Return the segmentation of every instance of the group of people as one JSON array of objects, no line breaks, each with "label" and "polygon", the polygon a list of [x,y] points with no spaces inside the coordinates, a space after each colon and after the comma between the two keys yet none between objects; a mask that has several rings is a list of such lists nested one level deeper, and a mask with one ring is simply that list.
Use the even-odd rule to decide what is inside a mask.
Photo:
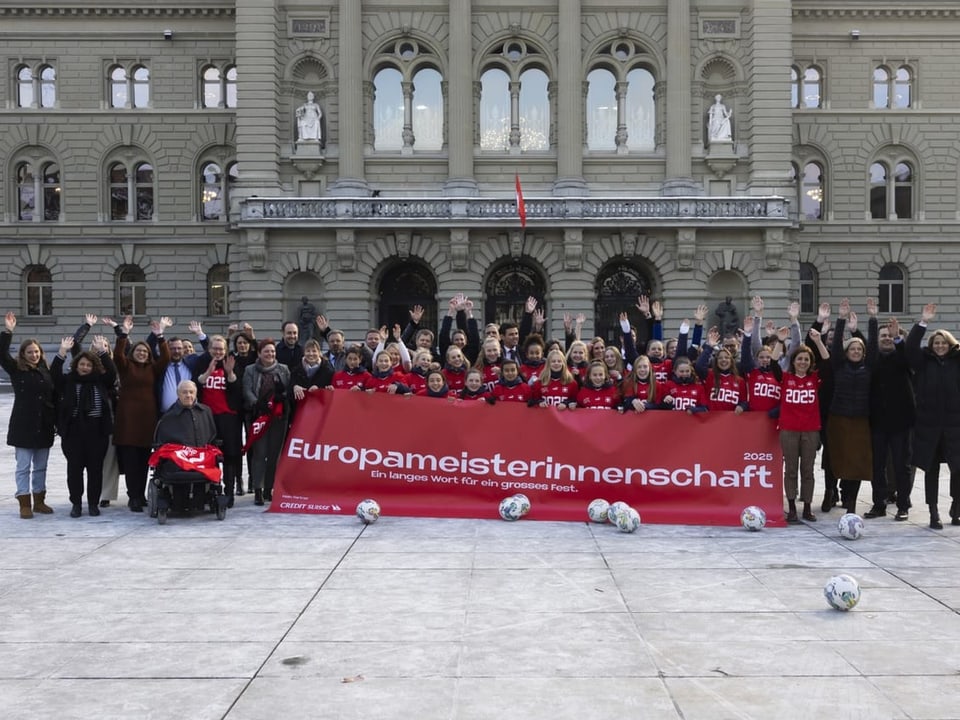
[{"label": "group of people", "polygon": [[316,316],[310,338],[301,337],[300,322],[284,322],[281,341],[257,340],[250,325],[231,326],[228,336],[206,336],[197,322],[189,324],[204,352],[184,348],[185,339],[163,337],[172,320],[152,321],[148,337],[129,346],[133,319],[103,320],[117,335],[114,349],[98,334],[86,352],[79,349],[97,317],[89,315],[73,337],[64,338],[49,370],[36,340],[24,340],[16,360],[8,355],[16,319],[8,312],[0,352],[16,393],[8,440],[17,452],[17,491],[22,517],[53,511],[44,503],[46,458],[57,430],[67,462],[72,516],[80,516],[85,470],[89,513],[99,515],[105,478],[115,499],[118,471],[125,475],[130,510],[143,511],[148,460],[162,414],[184,412],[177,392],[191,389],[211,414],[224,458],[223,482],[230,506],[243,491],[242,456],[246,453],[250,486],[258,505],[271,500],[277,462],[296,407],[309,393],[324,391],[411,394],[450,401],[516,402],[566,411],[605,409],[629,414],[654,411],[766,413],[778,426],[783,454],[787,522],[813,521],[814,463],[820,447],[827,485],[821,510],[828,513],[838,502],[853,512],[861,482],[872,482],[872,504],[866,518],[885,516],[888,502],[897,503],[896,520],[907,520],[912,486],[911,466],[924,470],[931,527],[942,528],[937,506],[939,466],[945,460],[951,468],[951,522],[960,524],[960,347],[949,331],[935,330],[924,347],[920,344],[937,307],[925,304],[919,321],[905,338],[894,318],[880,328],[876,301],[867,300],[868,332],[864,339],[848,300],[840,302],[836,322],[830,326],[831,306],[820,304],[816,322],[803,334],[796,302],[788,307],[788,324],[779,328],[763,318],[764,300],[755,296],[742,328],[704,329],[707,306],[696,307],[693,326],[684,319],[675,338],[663,338],[662,305],[642,296],[636,305],[642,320],[635,328],[622,312],[620,342],[609,344],[602,338],[580,339],[585,316],[564,316],[564,338],[548,339],[543,332],[545,317],[534,298],[528,299],[520,323],[486,324],[481,331],[471,300],[461,293],[452,298],[438,333],[421,326],[423,307],[412,307],[407,327],[371,328],[361,342],[349,345],[323,314]]}]

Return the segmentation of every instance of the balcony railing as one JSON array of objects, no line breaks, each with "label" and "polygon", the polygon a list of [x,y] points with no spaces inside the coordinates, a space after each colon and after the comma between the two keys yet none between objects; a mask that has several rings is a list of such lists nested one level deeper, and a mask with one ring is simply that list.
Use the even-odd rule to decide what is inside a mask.
[{"label": "balcony railing", "polygon": [[[445,226],[512,226],[518,222],[515,200],[505,198],[268,198],[252,197],[241,200],[239,226],[333,225],[338,226],[384,226],[441,224]],[[679,197],[619,198],[607,197],[526,199],[527,223],[532,226],[621,224],[628,222],[663,225],[701,225],[705,223],[729,225],[790,225],[788,200],[780,196],[759,197]]]}]

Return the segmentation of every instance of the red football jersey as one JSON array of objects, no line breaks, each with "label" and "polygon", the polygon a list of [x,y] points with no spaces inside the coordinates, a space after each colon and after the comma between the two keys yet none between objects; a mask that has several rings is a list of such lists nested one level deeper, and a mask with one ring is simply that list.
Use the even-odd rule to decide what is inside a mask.
[{"label": "red football jersey", "polygon": [[576,401],[579,390],[579,384],[574,380],[565,384],[561,379],[551,379],[547,385],[543,385],[542,382],[537,382],[532,386],[533,397],[537,402],[555,406]]},{"label": "red football jersey", "polygon": [[335,389],[342,389],[349,390],[356,386],[365,388],[368,381],[371,377],[370,373],[360,365],[357,370],[352,372],[345,369],[338,371],[334,374],[332,384]]},{"label": "red football jersey", "polygon": [[704,381],[704,385],[708,400],[707,404],[710,411],[732,411],[736,409],[737,405],[747,400],[747,388],[744,379],[736,376],[731,373],[720,373],[718,385],[714,373],[711,369]]},{"label": "red football jersey", "polygon": [[618,407],[621,401],[619,389],[615,385],[611,384],[598,388],[587,386],[582,387],[578,393],[577,398],[577,406],[590,409],[614,409]]},{"label": "red football jersey", "polygon": [[768,411],[780,404],[781,396],[781,385],[772,372],[764,372],[758,369],[752,369],[746,378],[749,400],[749,410],[754,411]]},{"label": "red football jersey", "polygon": [[819,402],[819,392],[820,378],[818,372],[814,371],[802,378],[788,372],[783,375],[778,429],[801,432],[816,431],[821,429]]}]

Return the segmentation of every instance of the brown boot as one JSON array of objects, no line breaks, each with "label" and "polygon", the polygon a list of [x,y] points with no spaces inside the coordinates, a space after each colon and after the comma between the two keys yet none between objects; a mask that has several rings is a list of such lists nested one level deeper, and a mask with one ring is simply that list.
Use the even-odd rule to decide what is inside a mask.
[{"label": "brown boot", "polygon": [[33,493],[33,512],[44,514],[54,514],[54,509],[45,504],[45,499],[46,491],[36,493]]},{"label": "brown boot", "polygon": [[33,512],[31,508],[31,495],[19,495],[17,497],[20,508],[20,519],[29,519],[33,518]]}]

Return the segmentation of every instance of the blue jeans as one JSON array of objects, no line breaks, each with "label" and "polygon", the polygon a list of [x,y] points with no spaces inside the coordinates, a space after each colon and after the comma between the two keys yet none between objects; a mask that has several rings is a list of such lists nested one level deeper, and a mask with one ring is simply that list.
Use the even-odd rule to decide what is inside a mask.
[{"label": "blue jeans", "polygon": [[[16,467],[16,496],[31,494],[31,484],[33,493],[45,492],[46,488],[45,479],[50,448],[25,448],[15,447]],[[32,467],[32,479],[31,476],[31,465]]]}]

